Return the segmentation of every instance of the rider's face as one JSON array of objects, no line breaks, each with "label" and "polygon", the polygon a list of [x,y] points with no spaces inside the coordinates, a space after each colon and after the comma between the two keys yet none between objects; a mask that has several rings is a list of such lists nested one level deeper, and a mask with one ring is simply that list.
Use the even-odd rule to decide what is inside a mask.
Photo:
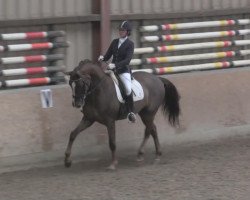
[{"label": "rider's face", "polygon": [[120,38],[123,38],[127,36],[127,31],[125,30],[119,29],[119,34]]}]

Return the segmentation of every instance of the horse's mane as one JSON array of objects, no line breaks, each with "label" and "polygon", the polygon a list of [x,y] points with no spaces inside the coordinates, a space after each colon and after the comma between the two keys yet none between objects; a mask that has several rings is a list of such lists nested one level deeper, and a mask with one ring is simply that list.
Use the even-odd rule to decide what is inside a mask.
[{"label": "horse's mane", "polygon": [[91,60],[87,59],[85,59],[81,61],[80,60],[79,65],[73,70],[77,71],[83,67],[84,65],[89,64],[94,64]]}]

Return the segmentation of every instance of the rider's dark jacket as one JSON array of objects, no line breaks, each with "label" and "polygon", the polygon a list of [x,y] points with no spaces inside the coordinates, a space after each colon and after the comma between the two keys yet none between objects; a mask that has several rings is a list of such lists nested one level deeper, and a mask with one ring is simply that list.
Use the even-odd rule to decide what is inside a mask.
[{"label": "rider's dark jacket", "polygon": [[130,73],[130,69],[129,64],[132,58],[134,51],[134,43],[128,38],[123,42],[119,48],[118,49],[119,38],[117,38],[112,41],[105,55],[104,56],[104,61],[108,61],[113,55],[112,62],[113,63],[114,63],[116,67],[116,71],[118,74],[125,73]]}]

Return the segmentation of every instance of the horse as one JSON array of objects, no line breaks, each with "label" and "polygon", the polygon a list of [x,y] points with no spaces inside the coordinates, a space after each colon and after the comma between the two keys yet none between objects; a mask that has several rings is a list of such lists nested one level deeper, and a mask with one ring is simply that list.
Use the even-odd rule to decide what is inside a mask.
[{"label": "horse", "polygon": [[[108,169],[115,170],[118,163],[116,156],[116,137],[115,124],[116,120],[121,120],[126,118],[127,114],[124,110],[120,109],[125,106],[119,102],[117,97],[114,83],[110,76],[105,73],[101,66],[87,59],[80,62],[77,67],[75,67],[73,71],[65,72],[66,75],[69,76],[69,84],[72,90],[72,103],[73,107],[80,108],[83,114],[83,117],[78,126],[71,132],[65,154],[65,159],[64,161],[65,167],[70,167],[72,162],[70,157],[73,143],[77,135],[89,127],[95,122],[98,122],[106,126],[108,133],[109,141],[109,145],[111,152],[112,161]],[[157,133],[156,125],[154,123],[155,116],[160,106],[162,106],[162,110],[165,117],[168,117],[169,124],[175,127],[179,124],[179,118],[180,110],[179,101],[180,97],[177,89],[172,82],[164,78],[144,72],[136,72],[131,75],[142,85],[144,93],[144,99],[134,102],[135,113],[138,113],[145,127],[144,138],[138,150],[137,157],[138,161],[143,161],[144,147],[151,134],[154,140],[156,155],[156,159],[159,160],[162,153]]]}]

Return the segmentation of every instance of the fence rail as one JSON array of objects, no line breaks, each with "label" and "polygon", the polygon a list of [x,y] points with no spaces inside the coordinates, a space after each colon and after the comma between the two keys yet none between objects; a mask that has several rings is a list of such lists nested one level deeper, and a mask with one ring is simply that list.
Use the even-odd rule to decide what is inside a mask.
[{"label": "fence rail", "polygon": [[250,29],[245,29],[247,30],[231,30],[227,31],[211,32],[201,32],[195,33],[177,34],[172,34],[157,36],[143,36],[141,39],[142,42],[149,42],[166,41],[187,40],[189,40],[213,38],[223,37],[230,36],[230,37],[239,35],[243,36],[249,34],[250,34]]},{"label": "fence rail", "polygon": [[61,37],[65,35],[65,32],[63,31],[49,31],[47,32],[34,32],[18,33],[14,33],[0,34],[0,40],[7,40],[5,41],[12,40],[18,40],[31,39],[35,39],[48,38]]},{"label": "fence rail", "polygon": [[41,74],[48,73],[57,72],[65,68],[66,67],[57,66],[53,66],[45,67],[47,66],[43,66],[41,67],[31,67],[25,68],[11,69],[1,70],[0,72],[0,76],[9,76],[22,75],[26,75]]},{"label": "fence rail", "polygon": [[248,55],[250,54],[250,50],[241,50],[239,51],[233,51],[219,52],[211,53],[197,54],[183,55],[177,56],[161,57],[157,57],[142,59],[133,59],[130,63],[130,65],[152,64],[159,63],[165,63],[182,61],[199,60],[207,59],[222,58],[238,56],[243,56]]},{"label": "fence rail", "polygon": [[55,43],[49,42],[42,42],[44,43],[40,43],[22,44],[18,44],[2,46],[0,44],[0,52],[7,51],[20,51],[31,50],[46,49],[61,48],[65,47],[69,47],[69,43],[65,42],[53,42]]},{"label": "fence rail", "polygon": [[[248,60],[246,56],[250,54],[250,42],[247,35],[250,34],[250,29],[248,29],[250,24],[250,19],[230,19],[226,20],[209,21],[177,23],[169,23],[158,25],[153,25],[141,26],[140,30],[142,33],[141,40],[142,44],[146,43],[153,44],[152,46],[136,48],[135,51],[135,55],[139,55],[141,57],[132,59],[130,63],[133,67],[138,66],[141,68],[145,68],[146,65],[150,65],[151,68],[146,69],[134,69],[134,71],[142,70],[151,73],[159,74],[170,73],[176,73],[200,70],[208,70],[217,69],[246,66],[250,64],[250,60]],[[230,30],[214,31],[208,32],[200,31],[203,28],[209,28],[211,27],[231,27]],[[181,66],[174,66],[162,67],[158,64],[167,63],[174,63],[177,62],[184,62],[188,63]],[[190,29],[190,33],[171,34],[172,29],[173,30],[177,31],[183,29]],[[166,54],[166,56],[160,56],[150,57],[146,54],[154,54],[157,53]],[[207,49],[204,53],[194,53],[193,50],[202,50]],[[224,38],[218,41],[210,41],[214,38]],[[191,42],[198,39],[207,40],[200,42]],[[168,55],[168,52],[176,52],[177,55]],[[159,42],[164,43],[168,43],[168,45],[159,46]],[[205,63],[201,60],[211,60],[211,63]],[[144,32],[147,33],[153,32],[152,35],[143,35]],[[162,34],[162,31],[166,31],[171,32],[168,34]],[[199,32],[193,31],[194,28],[199,28]],[[179,41],[178,44],[170,44],[174,41]],[[201,62],[198,64],[193,64],[192,61]],[[223,51],[218,49],[221,48],[227,48]],[[182,51],[181,55],[178,55],[178,51]],[[209,48],[212,52],[207,52]],[[185,44],[181,42],[185,40]]]},{"label": "fence rail", "polygon": [[64,76],[59,76],[57,77],[47,77],[35,78],[23,79],[11,80],[1,81],[0,83],[0,87],[3,88],[7,88],[25,86],[36,86],[52,84],[56,84],[64,82],[65,80]]},{"label": "fence rail", "polygon": [[227,41],[206,42],[198,43],[185,44],[175,45],[159,46],[155,47],[149,47],[135,48],[134,54],[141,54],[159,52],[168,52],[184,50],[204,49],[209,48],[230,47],[233,46],[241,46],[250,45],[250,40],[239,40],[231,41],[227,40]]},{"label": "fence rail", "polygon": [[142,26],[140,29],[141,32],[151,32],[163,30],[170,30],[185,29],[200,28],[215,27],[219,27],[237,25],[246,25],[250,24],[250,19],[242,19],[234,20],[230,19],[228,20],[210,21],[199,22],[183,23],[178,23],[168,24],[158,25]]},{"label": "fence rail", "polygon": [[[44,85],[57,84],[61,83],[65,81],[64,77],[61,72],[66,68],[63,64],[58,64],[58,61],[64,59],[65,55],[61,53],[57,53],[57,50],[61,48],[65,48],[69,46],[69,42],[60,40],[61,41],[57,41],[57,38],[61,38],[65,36],[65,31],[49,31],[47,32],[36,32],[16,33],[12,33],[0,34],[0,41],[6,41],[4,45],[0,45],[0,51],[1,55],[0,60],[1,69],[0,73],[1,79],[0,84],[0,88],[3,89],[32,86]],[[43,54],[31,55],[9,57],[11,56],[5,56],[5,53],[12,52],[17,55],[20,52],[28,52],[28,50],[36,51],[37,50],[44,52]],[[7,44],[8,41],[25,40],[29,43],[17,44]],[[28,63],[44,63],[46,66],[34,66],[30,67]],[[30,43],[28,42],[33,39],[39,40],[39,42],[34,43]],[[17,67],[12,65],[15,64],[22,65]]]},{"label": "fence rail", "polygon": [[0,60],[0,64],[9,64],[26,63],[36,62],[51,61],[61,60],[65,57],[64,56],[63,54],[55,54],[51,55],[35,55],[27,56],[13,57],[9,57],[1,58]]},{"label": "fence rail", "polygon": [[227,62],[228,61],[221,62],[209,63],[192,65],[188,65],[171,67],[162,67],[150,69],[142,69],[132,70],[133,72],[142,71],[159,75],[175,73],[180,73],[194,71],[198,71],[216,69],[222,69],[236,67],[240,67],[250,65],[250,60],[235,60],[237,61],[233,61]]}]

